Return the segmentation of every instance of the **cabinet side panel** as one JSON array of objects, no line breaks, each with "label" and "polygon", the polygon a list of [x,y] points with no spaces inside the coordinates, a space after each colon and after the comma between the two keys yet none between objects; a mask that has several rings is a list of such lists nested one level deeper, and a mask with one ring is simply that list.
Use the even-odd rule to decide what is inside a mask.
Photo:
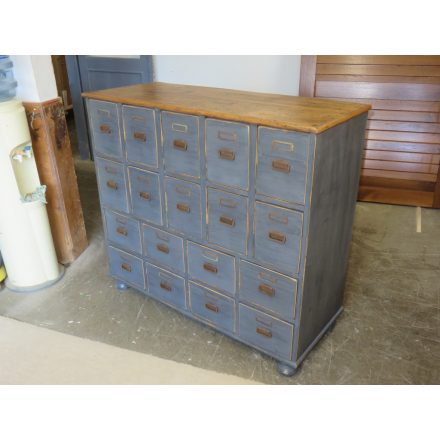
[{"label": "cabinet side panel", "polygon": [[312,194],[311,199],[309,233],[307,249],[302,301],[298,337],[298,346],[296,360],[305,352],[328,322],[335,315],[342,305],[345,280],[360,173],[360,169],[367,112],[318,136],[316,144]]}]

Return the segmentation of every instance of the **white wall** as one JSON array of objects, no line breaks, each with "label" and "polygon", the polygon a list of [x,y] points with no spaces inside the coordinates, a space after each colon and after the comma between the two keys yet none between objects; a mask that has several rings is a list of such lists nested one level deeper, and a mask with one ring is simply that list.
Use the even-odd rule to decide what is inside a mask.
[{"label": "white wall", "polygon": [[153,60],[154,68],[154,77],[156,81],[206,86],[245,90],[250,91],[273,93],[292,95],[298,95],[299,87],[300,61],[301,55],[293,55],[283,56],[279,55],[235,56],[212,55],[202,56],[190,56],[182,55],[178,56],[156,55]]}]

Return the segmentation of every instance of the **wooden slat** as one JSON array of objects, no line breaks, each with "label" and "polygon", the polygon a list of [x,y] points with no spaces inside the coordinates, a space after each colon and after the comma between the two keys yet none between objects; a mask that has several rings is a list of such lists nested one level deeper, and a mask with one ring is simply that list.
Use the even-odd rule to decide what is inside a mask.
[{"label": "wooden slat", "polygon": [[440,56],[436,55],[429,56],[411,55],[347,55],[339,56],[331,55],[319,55],[317,59],[317,64],[327,63],[336,64],[334,63],[343,64],[353,64],[357,65],[374,64],[384,65],[388,64],[405,65],[433,65],[435,66],[440,64]]},{"label": "wooden slat", "polygon": [[316,75],[316,81],[324,81],[347,82],[360,82],[383,83],[406,83],[429,84],[440,84],[440,77],[426,77],[422,76],[418,77],[398,76],[386,76],[344,75]]},{"label": "wooden slat", "polygon": [[421,191],[433,192],[435,187],[435,182],[430,182],[414,180],[407,180],[401,179],[362,175],[360,179],[360,186],[376,186],[393,188],[400,189],[405,189]]},{"label": "wooden slat", "polygon": [[438,171],[438,165],[416,163],[406,162],[390,161],[380,160],[374,160],[364,159],[362,163],[362,168],[365,169],[384,170],[397,171],[417,173],[432,174],[436,176]]},{"label": "wooden slat", "polygon": [[366,130],[366,139],[385,140],[393,141],[410,142],[427,143],[431,143],[440,144],[440,134],[424,133],[403,132],[393,131],[386,131],[370,130]]},{"label": "wooden slat", "polygon": [[307,97],[313,97],[315,90],[315,82],[316,62],[317,56],[301,56],[300,82],[299,85],[299,95]]},{"label": "wooden slat", "polygon": [[440,124],[434,123],[405,122],[401,121],[396,122],[394,121],[383,121],[371,120],[367,122],[367,129],[372,130],[400,131],[410,132],[425,133],[440,133]]},{"label": "wooden slat", "polygon": [[414,153],[408,152],[388,151],[372,150],[364,149],[364,158],[373,160],[380,160],[402,162],[420,163],[427,164],[438,165],[440,162],[440,154],[433,155],[433,154]]},{"label": "wooden slat", "polygon": [[425,153],[440,154],[440,144],[429,144],[423,143],[405,142],[393,141],[371,140],[367,140],[365,144],[366,148],[372,150],[395,151],[408,152],[421,153]]},{"label": "wooden slat", "polygon": [[432,112],[408,111],[402,111],[380,110],[373,109],[369,111],[368,118],[371,120],[401,121],[424,122],[431,122],[436,123],[440,122],[439,118],[440,114]]},{"label": "wooden slat", "polygon": [[440,76],[440,56],[437,65],[426,66],[420,65],[395,65],[391,64],[381,65],[371,65],[360,64],[356,65],[350,64],[324,64],[318,63],[316,66],[316,75],[358,75],[362,76],[366,75],[371,76],[381,76],[385,75],[398,76],[404,76],[427,77]]},{"label": "wooden slat", "polygon": [[407,190],[403,189],[397,189],[385,187],[365,186],[361,186],[358,195],[358,200],[362,201],[371,202],[394,204],[410,206],[417,206],[429,208],[433,206],[433,193],[431,192]]},{"label": "wooden slat", "polygon": [[408,172],[404,172],[388,170],[363,169],[362,174],[366,176],[371,176],[392,178],[401,179],[423,181],[432,182],[436,182],[436,176],[432,174],[414,173]]}]

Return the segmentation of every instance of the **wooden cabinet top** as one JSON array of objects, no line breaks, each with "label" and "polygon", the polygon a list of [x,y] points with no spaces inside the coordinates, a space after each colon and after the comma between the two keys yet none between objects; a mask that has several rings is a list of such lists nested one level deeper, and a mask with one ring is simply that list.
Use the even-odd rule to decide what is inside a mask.
[{"label": "wooden cabinet top", "polygon": [[123,87],[83,93],[83,97],[106,101],[110,101],[124,104],[154,108],[233,121],[242,122],[304,132],[320,133],[349,119],[368,111],[372,106],[362,104],[321,99],[241,91],[226,89],[154,82]]}]

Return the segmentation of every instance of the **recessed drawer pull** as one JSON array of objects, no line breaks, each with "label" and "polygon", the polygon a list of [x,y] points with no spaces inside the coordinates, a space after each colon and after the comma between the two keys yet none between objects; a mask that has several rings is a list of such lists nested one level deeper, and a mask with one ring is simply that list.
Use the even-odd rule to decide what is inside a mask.
[{"label": "recessed drawer pull", "polygon": [[235,225],[235,219],[234,219],[230,217],[224,216],[220,216],[219,221],[219,222],[231,227],[234,227]]},{"label": "recessed drawer pull", "polygon": [[232,150],[224,148],[218,150],[218,155],[220,159],[228,160],[230,161],[234,161],[235,159],[235,152]]},{"label": "recessed drawer pull", "polygon": [[276,171],[282,172],[285,173],[290,173],[290,168],[291,170],[290,164],[289,162],[282,160],[273,160],[272,163],[272,168]]},{"label": "recessed drawer pull", "polygon": [[161,281],[160,284],[160,288],[164,290],[171,291],[172,291],[172,287],[169,283],[165,281]]},{"label": "recessed drawer pull", "polygon": [[169,247],[167,245],[159,243],[159,244],[156,245],[157,250],[166,254],[170,253],[169,252]]},{"label": "recessed drawer pull", "polygon": [[190,206],[186,204],[182,203],[177,203],[177,205],[176,206],[179,211],[187,213],[190,213]]},{"label": "recessed drawer pull", "polygon": [[188,126],[184,124],[174,123],[172,123],[171,127],[173,131],[184,132],[185,134],[188,130]]},{"label": "recessed drawer pull", "polygon": [[183,140],[182,140],[177,139],[173,141],[173,144],[174,148],[182,151],[186,151],[187,149],[187,143]]},{"label": "recessed drawer pull", "polygon": [[217,137],[221,140],[234,142],[237,141],[237,137],[238,138],[236,133],[232,133],[224,131],[218,131]]},{"label": "recessed drawer pull", "polygon": [[190,188],[180,185],[175,185],[175,191],[180,194],[184,195],[188,197],[190,197],[192,192]]},{"label": "recessed drawer pull", "polygon": [[128,230],[126,228],[122,227],[118,227],[116,230],[118,234],[125,236],[129,235],[128,234]]},{"label": "recessed drawer pull", "polygon": [[132,269],[130,265],[126,263],[122,263],[121,265],[121,269],[127,272],[132,272]]},{"label": "recessed drawer pull", "polygon": [[257,333],[268,338],[272,338],[272,331],[269,330],[262,327],[257,327],[256,329],[256,333]]},{"label": "recessed drawer pull", "polygon": [[286,243],[286,238],[285,234],[281,233],[277,231],[269,231],[268,235],[271,240],[278,242],[283,244]]},{"label": "recessed drawer pull", "polygon": [[99,114],[103,116],[110,117],[110,111],[102,109],[98,109],[97,112]]},{"label": "recessed drawer pull", "polygon": [[118,183],[113,180],[108,180],[106,183],[107,187],[111,189],[116,190],[118,189]]},{"label": "recessed drawer pull", "polygon": [[139,116],[133,115],[135,116],[131,116],[131,119],[135,121],[142,122],[146,122],[146,121],[145,117]]},{"label": "recessed drawer pull", "polygon": [[279,215],[271,212],[268,215],[269,220],[280,223],[284,224],[288,224],[288,217],[286,216]]},{"label": "recessed drawer pull", "polygon": [[273,297],[275,294],[275,289],[272,287],[266,284],[260,284],[258,288],[259,291],[264,294],[268,296]]},{"label": "recessed drawer pull", "polygon": [[111,134],[112,131],[110,126],[106,124],[102,124],[104,125],[100,125],[100,129],[101,133],[110,134]]},{"label": "recessed drawer pull", "polygon": [[219,310],[218,306],[215,305],[211,303],[206,303],[205,306],[205,308],[215,313],[218,313],[219,311]]},{"label": "recessed drawer pull", "polygon": [[139,193],[139,197],[145,200],[151,200],[151,196],[150,193],[142,191],[140,192]]},{"label": "recessed drawer pull", "polygon": [[141,132],[137,131],[136,130],[133,134],[133,138],[138,141],[141,142],[146,142],[146,133]]},{"label": "recessed drawer pull", "polygon": [[214,273],[218,273],[218,267],[211,263],[204,263],[203,266],[204,270]]},{"label": "recessed drawer pull", "polygon": [[219,204],[221,206],[223,206],[229,208],[235,208],[238,206],[238,202],[235,201],[231,199],[221,198],[220,197]]}]

